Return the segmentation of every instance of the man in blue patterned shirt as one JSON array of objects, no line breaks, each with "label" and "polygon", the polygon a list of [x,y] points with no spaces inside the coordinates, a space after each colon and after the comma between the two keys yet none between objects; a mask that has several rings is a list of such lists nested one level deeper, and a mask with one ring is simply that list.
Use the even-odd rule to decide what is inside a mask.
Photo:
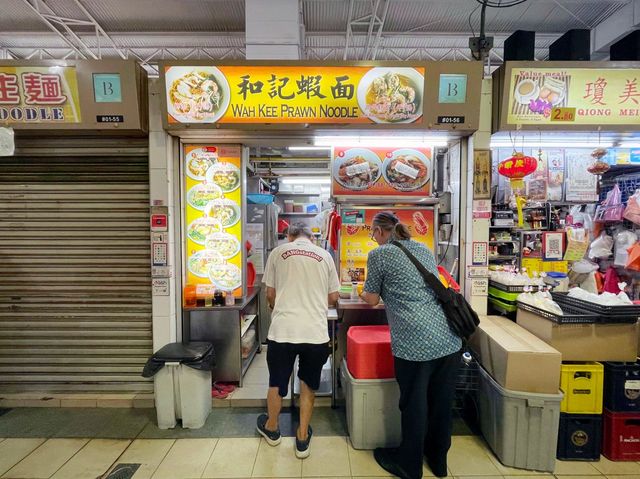
[{"label": "man in blue patterned shirt", "polygon": [[374,453],[377,462],[390,473],[408,479],[421,479],[423,454],[435,477],[447,476],[447,453],[451,444],[452,407],[455,390],[455,380],[460,361],[461,340],[450,329],[443,311],[433,291],[426,285],[422,276],[403,251],[389,241],[400,241],[429,271],[438,276],[434,256],[426,246],[411,240],[408,228],[392,212],[380,212],[373,218],[372,237],[380,246],[368,254],[367,275],[361,299],[373,306],[383,299],[390,328],[396,378],[400,388],[400,404],[402,427],[402,442],[398,449],[376,449]]}]

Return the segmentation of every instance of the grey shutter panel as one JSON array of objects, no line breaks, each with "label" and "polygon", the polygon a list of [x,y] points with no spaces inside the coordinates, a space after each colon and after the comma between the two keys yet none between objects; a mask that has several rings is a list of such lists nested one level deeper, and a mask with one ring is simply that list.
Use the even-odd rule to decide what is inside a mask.
[{"label": "grey shutter panel", "polygon": [[71,392],[86,393],[151,392],[153,383],[140,377],[143,365],[152,352],[149,227],[149,192],[147,139],[69,139],[19,139],[16,156],[0,158],[0,392]]}]

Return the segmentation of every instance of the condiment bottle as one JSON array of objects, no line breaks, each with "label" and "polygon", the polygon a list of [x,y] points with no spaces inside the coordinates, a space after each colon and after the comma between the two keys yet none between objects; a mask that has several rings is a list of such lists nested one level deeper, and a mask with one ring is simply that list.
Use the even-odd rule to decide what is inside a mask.
[{"label": "condiment bottle", "polygon": [[225,305],[228,306],[234,306],[235,304],[235,298],[232,291],[227,291],[225,294]]},{"label": "condiment bottle", "polygon": [[214,292],[213,301],[214,305],[223,306],[225,302],[224,298],[223,293],[221,290],[217,290]]},{"label": "condiment bottle", "polygon": [[357,282],[352,282],[352,289],[350,295],[350,299],[353,300],[357,300],[359,296],[358,293]]},{"label": "condiment bottle", "polygon": [[184,293],[184,307],[196,307],[197,303],[196,290],[196,286],[192,284],[187,284],[184,288],[183,295]]}]

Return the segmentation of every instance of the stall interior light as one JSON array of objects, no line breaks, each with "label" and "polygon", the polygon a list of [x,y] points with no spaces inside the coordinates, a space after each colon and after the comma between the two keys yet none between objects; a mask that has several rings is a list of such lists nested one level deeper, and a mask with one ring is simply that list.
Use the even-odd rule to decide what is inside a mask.
[{"label": "stall interior light", "polygon": [[351,146],[376,147],[421,147],[430,146],[434,147],[441,146],[447,146],[448,143],[446,137],[428,136],[409,136],[405,137],[399,136],[390,137],[378,136],[374,137],[364,136],[321,136],[314,139],[315,146],[334,146],[338,147]]},{"label": "stall interior light", "polygon": [[294,151],[330,151],[332,147],[328,146],[290,146],[287,150]]},{"label": "stall interior light", "polygon": [[640,148],[640,142],[636,141],[637,142],[623,142],[618,145],[618,147],[623,148]]},{"label": "stall interior light", "polygon": [[493,148],[513,148],[517,150],[523,148],[595,148],[599,147],[604,148],[609,148],[613,147],[613,143],[610,141],[604,141],[600,142],[592,139],[582,141],[580,140],[573,139],[569,141],[559,139],[552,141],[548,140],[536,141],[515,141],[515,142],[508,140],[492,140],[490,146]]},{"label": "stall interior light", "polygon": [[287,177],[281,179],[279,183],[286,184],[318,184],[323,185],[321,184],[331,185],[331,179],[327,177]]}]

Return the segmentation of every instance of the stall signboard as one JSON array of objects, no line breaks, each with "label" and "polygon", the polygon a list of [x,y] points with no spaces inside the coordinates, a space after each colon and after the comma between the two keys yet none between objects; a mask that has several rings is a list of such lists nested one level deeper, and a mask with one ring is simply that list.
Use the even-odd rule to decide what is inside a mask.
[{"label": "stall signboard", "polygon": [[234,292],[237,297],[242,295],[244,251],[242,221],[243,172],[241,157],[241,147],[237,145],[184,145],[183,153],[185,205],[186,283],[198,286],[207,285],[211,289]]},{"label": "stall signboard", "polygon": [[425,198],[431,195],[432,189],[432,181],[433,165],[431,148],[334,147],[332,151],[332,196],[337,197],[379,197]]},{"label": "stall signboard", "polygon": [[[366,279],[366,265],[369,252],[379,246],[371,237],[371,228],[373,217],[382,210],[378,208],[356,207],[358,208],[342,208],[341,215],[343,220],[340,232],[340,279],[344,284],[355,281],[362,282]],[[429,249],[434,250],[434,237],[435,227],[434,210],[426,208],[418,209],[400,209],[388,208],[397,215],[401,222],[409,228],[413,239],[426,245]],[[351,222],[351,218],[363,218],[355,223]]]},{"label": "stall signboard", "polygon": [[507,62],[494,77],[494,86],[498,99],[495,103],[500,113],[494,126],[494,131],[519,127],[539,127],[543,129],[584,130],[601,128],[611,130],[640,125],[640,63],[606,62],[538,62],[534,63],[518,62]]},{"label": "stall signboard", "polygon": [[425,78],[425,67],[309,66],[247,65],[237,66],[172,66],[163,67],[166,93],[167,124],[261,123],[356,124],[402,124],[422,122]]},{"label": "stall signboard", "polygon": [[76,68],[52,66],[48,67],[26,66],[0,66],[0,123],[81,123],[81,116]]},{"label": "stall signboard", "polygon": [[92,130],[103,134],[130,135],[143,136],[148,130],[148,79],[145,69],[133,60],[103,59],[99,60],[0,60],[0,125],[6,125],[18,130],[48,131],[46,132]]}]

